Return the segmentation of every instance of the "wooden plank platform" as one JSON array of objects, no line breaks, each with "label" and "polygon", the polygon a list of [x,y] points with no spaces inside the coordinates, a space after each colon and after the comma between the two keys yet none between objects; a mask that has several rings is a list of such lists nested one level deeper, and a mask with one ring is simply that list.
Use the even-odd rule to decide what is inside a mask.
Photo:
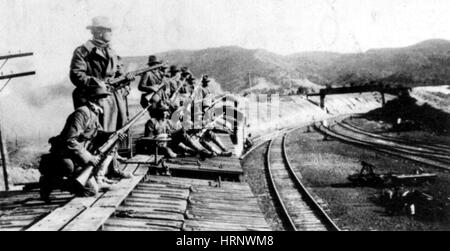
[{"label": "wooden plank platform", "polygon": [[73,198],[73,196],[66,192],[56,192],[52,193],[51,198],[52,201],[49,205],[40,200],[40,196],[38,191],[15,191],[13,192],[2,192],[0,195],[0,231],[20,231],[24,230],[44,217],[57,208],[65,204]]},{"label": "wooden plank platform", "polygon": [[225,182],[219,183],[215,181],[163,176],[149,176],[146,182],[138,185],[133,192],[118,209],[115,215],[105,222],[103,230],[108,231],[171,231],[202,231],[207,230],[218,231],[222,230],[229,231],[263,230],[267,231],[271,230],[265,220],[256,200],[247,184],[243,183]]},{"label": "wooden plank platform", "polygon": [[[143,230],[147,231],[214,230],[270,230],[249,187],[246,183],[225,182],[221,179],[206,179],[148,175],[149,169],[154,160],[151,156],[137,155],[122,166],[123,170],[134,173],[135,177],[131,179],[122,180],[112,186],[111,190],[90,198],[75,198],[69,194],[57,193],[52,194],[52,204],[45,204],[39,201],[37,192],[33,192],[32,198],[22,193],[15,192],[14,196],[0,196],[0,230],[57,231],[94,231],[98,230],[113,231]],[[180,170],[186,170],[190,168],[195,169],[194,176],[200,176],[202,171],[216,172],[218,177],[224,177],[228,174],[243,174],[239,159],[235,156],[228,158],[220,157],[199,161],[194,158],[181,158],[175,160],[181,162],[173,165],[180,165]],[[14,206],[17,201],[35,207],[33,211],[28,212]]]},{"label": "wooden plank platform", "polygon": [[[179,177],[195,178],[214,179],[220,179],[232,181],[239,181],[243,175],[243,169],[241,168],[240,161],[237,155],[235,154],[231,157],[219,157],[209,158],[202,161],[195,157],[181,157],[169,159],[164,159],[164,165],[170,169],[172,176]],[[128,163],[132,163],[154,165],[155,161],[154,155],[148,155],[144,153],[140,153],[126,162]],[[217,133],[218,137],[227,148],[231,152],[235,153],[238,146],[233,143],[231,136],[227,134]],[[161,156],[159,156],[158,163],[159,163]],[[152,167],[151,172],[155,173]]]},{"label": "wooden plank platform", "polygon": [[232,157],[217,157],[205,159],[204,161],[198,159],[194,157],[183,157],[179,158],[169,159],[165,161],[165,166],[168,167],[172,174],[172,176],[179,177],[197,178],[214,179],[218,179],[219,177],[223,180],[230,180],[239,181],[244,173],[242,168],[240,164],[240,160],[234,156]]},{"label": "wooden plank platform", "polygon": [[63,206],[56,209],[42,219],[31,226],[27,231],[64,231],[79,230],[94,231],[101,227],[105,220],[114,212],[116,208],[128,195],[134,188],[144,177],[148,169],[145,165],[131,164],[122,165],[123,170],[133,173],[135,176],[131,179],[124,179],[113,185],[112,190],[106,192],[100,193],[95,197],[83,198],[74,198]]},{"label": "wooden plank platform", "polygon": [[[154,155],[137,155],[132,158],[127,160],[126,163],[131,164],[142,164],[155,163],[155,160],[156,156]],[[158,158],[156,162],[159,163],[163,158],[163,156],[158,156]]]}]

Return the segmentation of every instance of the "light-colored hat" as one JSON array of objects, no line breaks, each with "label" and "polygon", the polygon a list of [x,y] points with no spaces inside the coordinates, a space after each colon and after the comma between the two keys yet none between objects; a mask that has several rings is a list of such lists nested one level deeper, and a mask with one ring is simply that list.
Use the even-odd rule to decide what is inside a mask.
[{"label": "light-colored hat", "polygon": [[111,19],[107,17],[103,16],[97,16],[92,19],[92,23],[91,25],[86,27],[88,29],[100,28],[113,29],[113,25]]}]

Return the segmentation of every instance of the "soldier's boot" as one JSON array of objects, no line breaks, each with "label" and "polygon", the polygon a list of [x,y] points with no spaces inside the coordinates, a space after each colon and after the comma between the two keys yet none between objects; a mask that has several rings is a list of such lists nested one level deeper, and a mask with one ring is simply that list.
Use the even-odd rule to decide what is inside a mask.
[{"label": "soldier's boot", "polygon": [[165,146],[167,147],[163,147],[162,150],[163,148],[166,154],[169,158],[177,158],[177,154],[173,152],[173,150],[169,147]]},{"label": "soldier's boot", "polygon": [[188,147],[190,147],[199,153],[201,159],[204,159],[214,157],[214,154],[210,151],[206,149],[197,141],[193,140],[190,138],[185,142]]},{"label": "soldier's boot", "polygon": [[51,193],[54,189],[54,185],[52,180],[50,177],[46,176],[42,175],[44,176],[41,176],[39,181],[40,193],[40,197],[44,202],[49,203],[50,201],[50,197]]},{"label": "soldier's boot", "polygon": [[215,135],[212,137],[211,137],[213,142],[223,151],[219,154],[221,155],[219,156],[230,157],[232,156],[232,152],[228,150],[221,140]]},{"label": "soldier's boot", "polygon": [[41,199],[45,202],[48,203],[50,202],[50,196],[52,192],[53,191],[58,189],[62,191],[67,191],[72,193],[74,189],[73,188],[73,184],[70,180],[61,178],[62,177],[57,177],[49,175],[42,175],[40,178],[39,182],[40,194]]},{"label": "soldier's boot", "polygon": [[119,179],[129,179],[133,177],[133,176],[131,173],[125,172],[119,169],[119,164],[116,158],[113,158],[112,162],[110,167],[111,167],[109,171],[107,176],[114,179],[116,178]]},{"label": "soldier's boot", "polygon": [[178,146],[180,154],[179,155],[180,157],[191,156],[195,156],[195,154],[196,154],[194,150],[188,147],[182,143],[181,142]]},{"label": "soldier's boot", "polygon": [[202,139],[201,143],[204,148],[210,152],[211,152],[213,157],[220,155],[222,151],[216,147],[210,142],[203,140]]},{"label": "soldier's boot", "polygon": [[91,177],[87,182],[85,186],[83,187],[77,187],[74,191],[75,196],[80,197],[92,197],[97,195],[99,190],[98,184],[97,183],[94,177]]},{"label": "soldier's boot", "polygon": [[203,148],[204,149],[202,149],[198,152],[199,154],[200,159],[203,160],[207,159],[208,158],[212,158],[218,155],[216,155],[216,154],[208,150]]},{"label": "soldier's boot", "polygon": [[111,186],[114,182],[110,180],[103,176],[99,177],[96,177],[95,179],[98,187],[98,191],[106,191],[111,189]]}]

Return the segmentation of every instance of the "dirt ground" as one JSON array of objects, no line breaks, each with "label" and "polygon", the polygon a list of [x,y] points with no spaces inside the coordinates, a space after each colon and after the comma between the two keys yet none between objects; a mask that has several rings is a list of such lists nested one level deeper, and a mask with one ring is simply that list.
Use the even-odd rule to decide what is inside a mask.
[{"label": "dirt ground", "polygon": [[[296,130],[287,140],[288,155],[294,168],[298,171],[306,185],[311,188],[314,193],[328,203],[331,211],[331,216],[342,229],[353,230],[450,230],[450,219],[439,216],[417,216],[413,218],[409,216],[392,216],[386,213],[386,208],[381,204],[377,202],[377,198],[382,190],[378,188],[362,187],[353,187],[347,180],[347,176],[359,171],[363,160],[377,166],[376,172],[384,173],[391,172],[399,172],[412,173],[420,167],[428,171],[436,171],[409,161],[368,150],[341,143],[335,140],[323,141],[323,136],[317,132],[307,133],[302,130]],[[438,178],[434,184],[417,187],[431,195],[447,199],[450,195],[450,173],[438,171]]]},{"label": "dirt ground", "polygon": [[267,143],[256,150],[249,155],[246,159],[242,161],[242,166],[244,170],[246,180],[249,184],[255,196],[257,197],[258,203],[264,215],[266,220],[274,231],[280,231],[284,230],[283,225],[277,213],[276,208],[274,205],[274,199],[269,192],[268,188],[267,179],[267,175],[265,167],[265,155],[267,148]]},{"label": "dirt ground", "polygon": [[[10,187],[14,184],[27,183],[37,182],[40,175],[38,169],[39,161],[41,155],[48,151],[49,147],[48,144],[41,143],[35,140],[24,140],[16,142],[8,142],[7,146],[8,154],[8,174]],[[0,164],[0,191],[4,190],[4,185],[3,168]]]}]

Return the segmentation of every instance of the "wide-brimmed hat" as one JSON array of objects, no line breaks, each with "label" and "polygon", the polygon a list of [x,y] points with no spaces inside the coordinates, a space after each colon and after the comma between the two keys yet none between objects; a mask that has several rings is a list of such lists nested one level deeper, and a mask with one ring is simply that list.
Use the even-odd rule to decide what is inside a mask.
[{"label": "wide-brimmed hat", "polygon": [[192,76],[192,73],[189,71],[184,71],[186,72],[181,71],[181,76],[183,77],[187,77]]},{"label": "wide-brimmed hat", "polygon": [[91,30],[96,28],[100,28],[113,29],[113,25],[111,19],[107,17],[103,16],[97,16],[92,19],[92,24],[86,27],[86,28]]},{"label": "wide-brimmed hat", "polygon": [[179,70],[178,66],[174,65],[171,65],[169,71],[173,73],[174,72],[180,72],[180,68]]},{"label": "wide-brimmed hat", "polygon": [[204,75],[202,79],[202,83],[209,83],[210,81],[208,75]]},{"label": "wide-brimmed hat", "polygon": [[111,93],[104,87],[98,86],[94,86],[96,87],[90,87],[87,91],[87,98],[90,99],[98,99],[105,98],[111,95]]},{"label": "wide-brimmed hat", "polygon": [[156,109],[157,110],[161,112],[163,112],[170,111],[170,107],[167,105],[160,102],[161,103],[157,104]]},{"label": "wide-brimmed hat", "polygon": [[150,66],[159,64],[163,63],[154,55],[150,55],[148,58],[148,65]]},{"label": "wide-brimmed hat", "polygon": [[196,79],[192,74],[188,76],[186,80],[189,82],[187,83],[194,83]]}]

